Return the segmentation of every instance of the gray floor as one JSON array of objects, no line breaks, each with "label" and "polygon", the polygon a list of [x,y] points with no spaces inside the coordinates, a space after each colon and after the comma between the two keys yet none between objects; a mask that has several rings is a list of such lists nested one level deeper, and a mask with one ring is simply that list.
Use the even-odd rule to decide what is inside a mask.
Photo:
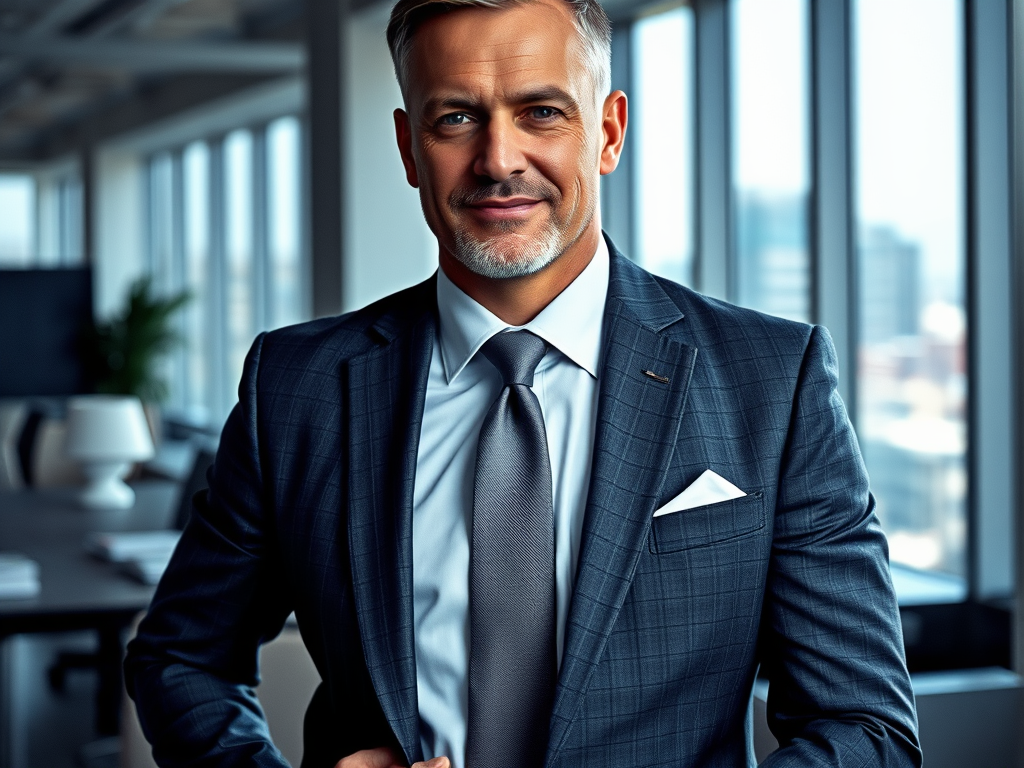
[{"label": "gray floor", "polygon": [[90,651],[93,646],[90,634],[70,634],[25,636],[9,639],[3,649],[5,687],[4,696],[6,728],[0,766],[11,768],[99,768],[116,765],[116,756],[98,756],[83,747],[94,743],[97,738],[94,728],[96,673],[90,670],[74,670],[68,673],[64,692],[51,691],[46,672],[60,651]]}]

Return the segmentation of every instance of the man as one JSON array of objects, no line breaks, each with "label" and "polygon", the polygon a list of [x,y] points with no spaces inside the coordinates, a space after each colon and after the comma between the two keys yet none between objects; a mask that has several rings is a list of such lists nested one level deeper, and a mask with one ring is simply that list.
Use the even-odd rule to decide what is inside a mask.
[{"label": "man", "polygon": [[209,482],[128,656],[126,676],[156,756],[165,765],[281,765],[253,696],[258,644],[276,634],[292,609],[323,680],[307,712],[305,766],[470,766],[747,766],[753,762],[747,716],[758,665],[770,677],[769,719],[782,747],[766,761],[772,766],[920,765],[915,717],[886,555],[856,442],[836,390],[835,356],[826,332],[716,302],[637,269],[600,236],[598,180],[617,166],[626,126],[626,98],[609,90],[609,26],[601,8],[589,0],[400,0],[388,31],[406,107],[394,116],[402,159],[439,246],[440,270],[435,278],[355,313],[269,333],[254,343]]}]

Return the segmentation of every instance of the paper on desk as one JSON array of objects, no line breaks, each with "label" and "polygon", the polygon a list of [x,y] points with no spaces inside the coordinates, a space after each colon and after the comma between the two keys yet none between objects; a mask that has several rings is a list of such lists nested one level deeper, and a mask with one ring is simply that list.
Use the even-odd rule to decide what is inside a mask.
[{"label": "paper on desk", "polygon": [[158,583],[169,563],[170,554],[165,557],[133,558],[119,564],[118,571],[146,585],[154,586]]},{"label": "paper on desk", "polygon": [[93,533],[86,536],[85,547],[88,552],[102,559],[117,563],[135,559],[150,559],[169,558],[180,538],[181,532],[176,530],[160,530],[156,531],[104,533]]},{"label": "paper on desk", "polygon": [[38,595],[41,589],[39,577],[39,565],[34,560],[20,553],[6,552],[0,554],[0,599],[30,598]]}]

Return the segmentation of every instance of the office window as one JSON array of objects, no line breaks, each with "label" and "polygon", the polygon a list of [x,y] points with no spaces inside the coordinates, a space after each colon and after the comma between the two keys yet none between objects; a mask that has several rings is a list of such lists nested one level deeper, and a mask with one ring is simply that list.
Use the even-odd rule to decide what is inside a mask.
[{"label": "office window", "polygon": [[882,523],[888,534],[892,562],[906,568],[928,601],[957,600],[966,597],[967,480],[965,250],[963,28],[964,6],[959,0],[857,0],[854,6],[855,40],[857,199],[858,431]]},{"label": "office window", "polygon": [[300,189],[301,183],[301,125],[296,117],[284,117],[267,126],[267,143],[269,267],[270,309],[268,320],[270,328],[297,323],[304,319],[302,295],[304,282],[302,273]]},{"label": "office window", "polygon": [[149,259],[148,270],[154,281],[166,294],[181,289],[181,281],[177,273],[175,261],[176,235],[174,223],[179,203],[174,192],[176,166],[170,152],[163,152],[153,157],[148,166],[148,255]]},{"label": "office window", "polygon": [[[179,254],[181,235],[180,216],[183,203],[178,187],[180,183],[180,156],[176,153],[162,152],[152,157],[146,168],[146,193],[147,273],[151,276],[153,290],[159,294],[170,295],[184,289],[181,258]],[[158,360],[158,376],[168,383],[169,404],[176,408],[183,408],[183,387],[184,370],[176,354]]]},{"label": "office window", "polygon": [[35,251],[35,204],[36,186],[33,177],[27,174],[4,173],[0,175],[0,211],[5,212],[0,218],[0,266],[28,266],[33,262]]},{"label": "office window", "polygon": [[[681,37],[667,34],[669,13],[618,19],[612,49],[630,53],[612,63],[630,98],[630,183],[606,182],[604,204],[607,219],[625,241],[686,243],[682,259],[633,245],[640,263],[679,281],[680,275],[696,289],[757,309],[828,326],[837,347],[840,389],[855,424],[889,546],[894,586],[905,616],[908,659],[915,670],[1011,664],[1007,606],[1013,596],[1015,564],[1013,521],[1021,516],[1012,468],[1019,462],[1021,438],[1014,424],[1014,339],[1012,228],[1011,146],[1005,144],[1013,93],[1006,4],[939,0],[856,0],[837,4],[795,0],[718,0],[688,4]],[[686,164],[699,144],[702,152],[695,185],[686,177],[674,190],[695,201],[666,207],[686,217],[672,238],[660,237],[665,215],[649,216],[653,190],[681,176],[660,166],[672,141]],[[694,71],[672,85],[651,62],[675,56]],[[666,113],[674,98],[689,111],[656,129],[646,112]],[[701,116],[697,134],[689,120]],[[690,228],[700,236],[691,248]]]},{"label": "office window", "polygon": [[685,284],[691,284],[693,273],[693,155],[694,136],[693,113],[693,10],[687,6],[639,19],[633,24],[631,36],[633,90],[631,94],[629,130],[634,131],[633,198],[634,243],[632,256],[641,265],[653,272]]},{"label": "office window", "polygon": [[239,129],[220,137],[153,154],[148,160],[148,234],[150,271],[158,290],[167,293],[185,288],[193,297],[178,319],[185,344],[172,358],[168,376],[172,388],[167,411],[175,420],[217,429],[234,403],[245,357],[257,332],[308,318],[304,265],[300,192],[301,128],[298,118],[286,117],[249,129]]},{"label": "office window", "polygon": [[[233,393],[241,374],[245,356],[255,335],[253,316],[253,138],[251,132],[241,130],[230,133],[224,140],[224,160],[226,236],[226,268],[225,272],[227,352],[228,367],[226,385]],[[234,397],[227,397],[227,402],[233,402]]]},{"label": "office window", "polygon": [[77,174],[65,174],[55,181],[55,193],[57,200],[57,220],[56,225],[59,257],[62,264],[81,264],[84,258],[83,203],[83,193],[81,179]]},{"label": "office window", "polygon": [[731,39],[734,205],[737,302],[768,313],[802,321],[809,320],[809,269],[807,206],[810,185],[808,166],[808,0],[731,0]]},{"label": "office window", "polygon": [[68,266],[82,263],[84,257],[82,184],[77,168],[66,163],[61,163],[56,166],[45,166],[23,173],[0,173],[0,266],[31,267]]},{"label": "office window", "polygon": [[51,169],[40,172],[36,178],[36,237],[35,260],[39,266],[75,265],[82,263],[84,257],[82,184],[77,169],[66,169],[55,171]]},{"label": "office window", "polygon": [[195,142],[184,148],[182,161],[184,197],[183,226],[185,283],[193,299],[182,311],[182,334],[186,341],[181,356],[183,390],[180,394],[180,404],[186,421],[205,425],[210,420],[210,367],[208,363],[208,331],[210,327],[209,250],[209,151],[205,142]]}]

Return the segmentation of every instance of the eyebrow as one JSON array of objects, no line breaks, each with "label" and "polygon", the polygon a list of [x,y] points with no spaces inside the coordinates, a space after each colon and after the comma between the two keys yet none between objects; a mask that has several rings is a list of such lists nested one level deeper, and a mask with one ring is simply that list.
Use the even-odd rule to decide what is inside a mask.
[{"label": "eyebrow", "polygon": [[[545,86],[518,92],[513,92],[506,100],[514,104],[542,102],[547,102],[559,104],[573,108],[577,108],[577,102],[568,92],[556,86]],[[480,108],[480,102],[471,98],[456,96],[434,97],[427,100],[423,107],[424,114],[432,114],[449,109],[462,110],[474,110]]]}]

